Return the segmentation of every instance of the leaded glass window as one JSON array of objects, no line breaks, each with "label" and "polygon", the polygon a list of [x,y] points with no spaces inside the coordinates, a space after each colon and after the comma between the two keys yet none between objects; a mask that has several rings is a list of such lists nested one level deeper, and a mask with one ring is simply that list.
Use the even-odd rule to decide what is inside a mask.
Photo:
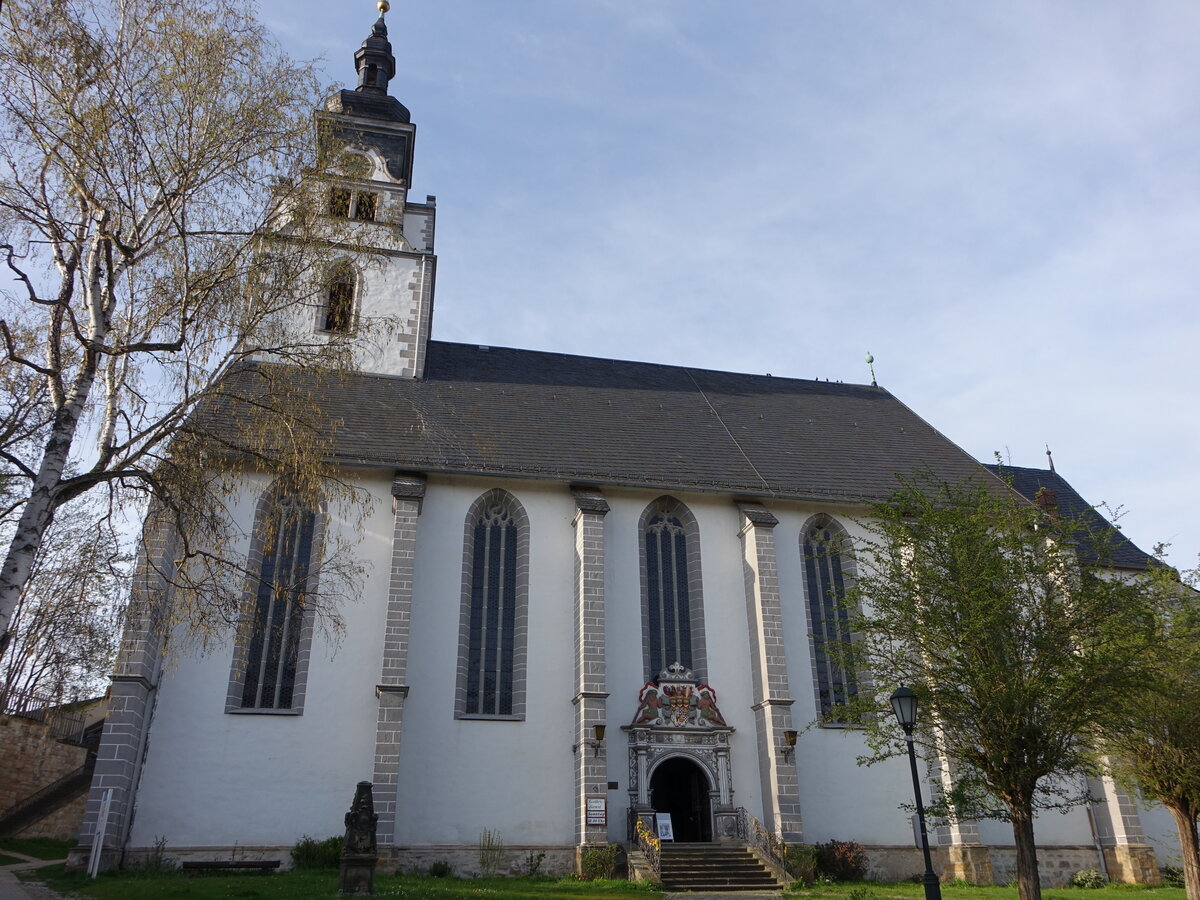
[{"label": "leaded glass window", "polygon": [[305,596],[313,547],[316,515],[289,496],[276,499],[259,535],[262,544],[252,626],[247,647],[245,675],[241,699],[243,708],[289,709],[293,706],[301,634],[305,616]]},{"label": "leaded glass window", "polygon": [[649,518],[644,531],[648,617],[648,638],[652,677],[675,661],[692,668],[691,610],[689,605],[687,538],[680,516],[657,512]]},{"label": "leaded glass window", "polygon": [[842,555],[845,533],[831,520],[822,518],[805,530],[803,541],[803,551],[807,596],[812,637],[815,678],[820,713],[824,716],[856,697],[858,690],[854,673],[846,665],[844,649],[848,649],[852,637],[849,612],[843,602],[846,586]]},{"label": "leaded glass window", "polygon": [[514,710],[514,667],[517,633],[519,528],[512,510],[501,494],[483,505],[472,526],[466,670],[465,714],[512,716]]}]

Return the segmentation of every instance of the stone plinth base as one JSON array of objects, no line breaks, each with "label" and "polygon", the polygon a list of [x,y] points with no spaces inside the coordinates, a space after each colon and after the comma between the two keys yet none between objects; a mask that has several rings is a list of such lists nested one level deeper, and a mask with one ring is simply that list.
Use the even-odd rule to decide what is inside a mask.
[{"label": "stone plinth base", "polygon": [[377,860],[376,854],[343,854],[341,860],[339,893],[346,895],[365,896],[374,896],[373,881]]},{"label": "stone plinth base", "polygon": [[[91,854],[90,841],[87,845],[80,844],[72,848],[69,852],[65,867],[68,872],[78,873],[88,871]],[[117,868],[120,855],[118,850],[114,848],[101,848],[99,872],[106,872]]]},{"label": "stone plinth base", "polygon": [[628,858],[629,876],[630,880],[639,881],[645,881],[656,884],[661,884],[658,874],[654,870],[645,854],[641,850],[629,850]]},{"label": "stone plinth base", "polygon": [[[1065,887],[1075,872],[1084,869],[1100,867],[1095,846],[1039,846],[1037,848],[1039,878],[1043,889]],[[1002,885],[1016,880],[1016,851],[1012,846],[990,846],[990,856],[995,882]]]},{"label": "stone plinth base", "polygon": [[978,885],[990,885],[994,883],[993,871],[988,847],[982,844],[953,844],[945,847],[938,855],[941,857],[940,880],[946,882],[961,880]]},{"label": "stone plinth base", "polygon": [[1161,876],[1153,848],[1146,844],[1120,844],[1104,848],[1104,855],[1110,879],[1114,882],[1148,884],[1161,884]]}]

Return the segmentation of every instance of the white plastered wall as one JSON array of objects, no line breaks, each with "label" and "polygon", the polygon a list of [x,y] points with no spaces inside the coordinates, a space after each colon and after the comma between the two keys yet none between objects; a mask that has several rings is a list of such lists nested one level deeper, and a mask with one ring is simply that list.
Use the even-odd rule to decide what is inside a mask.
[{"label": "white plastered wall", "polygon": [[[338,647],[319,630],[314,634],[303,715],[226,714],[224,707],[233,652],[232,635],[202,655],[197,651],[173,650],[159,689],[133,822],[130,847],[149,847],[164,837],[168,848],[219,846],[290,846],[304,834],[322,838],[340,833],[358,781],[372,778],[376,709],[373,686],[378,679],[391,547],[390,477],[375,475],[361,481],[371,497],[361,541],[361,558],[368,568],[363,595],[340,606],[346,629]],[[253,479],[230,508],[239,522],[253,523],[255,502],[268,483]],[[353,534],[347,511],[331,503],[327,529]]]},{"label": "white plastered wall", "polygon": [[[862,536],[853,510],[829,506],[781,504],[771,508],[781,522],[775,527],[777,559],[785,637],[788,649],[789,683],[793,700],[793,725],[800,733],[795,750],[805,842],[852,840],[874,845],[913,846],[912,814],[901,807],[913,802],[908,760],[894,759],[868,767],[858,765],[856,759],[870,752],[859,729],[818,726],[819,712],[813,678],[812,646],[806,608],[808,602],[801,544],[802,531],[812,517],[823,512],[837,521],[853,539]],[[928,786],[922,765],[922,791],[928,800]]]},{"label": "white plastered wall", "polygon": [[[574,812],[574,500],[565,484],[431,476],[417,528],[417,557],[398,795],[397,844],[403,847],[476,845],[483,829],[499,829],[507,846],[571,844]],[[130,846],[149,847],[161,836],[172,846],[289,846],[304,834],[322,837],[339,833],[357,781],[372,778],[377,701],[373,692],[380,670],[392,536],[390,471],[362,474],[371,498],[360,553],[369,569],[361,598],[343,606],[347,632],[336,649],[319,632],[314,638],[303,716],[234,715],[223,712],[233,648],[231,639],[202,655],[181,655],[168,666],[157,703]],[[827,511],[854,535],[858,527],[846,510],[773,502],[777,559],[794,726],[802,732],[795,751],[805,840],[853,839],[869,845],[912,846],[911,784],[905,759],[865,768],[854,762],[867,748],[855,729],[808,727],[817,719],[800,542],[801,529],[813,514]],[[477,496],[496,486],[510,491],[525,508],[530,526],[529,625],[525,721],[458,720],[454,717],[465,515]],[[708,677],[733,734],[731,757],[735,804],[762,815],[738,510],[726,496],[674,493],[697,518],[700,533]],[[643,682],[639,518],[661,491],[605,489],[611,510],[605,518],[608,705],[605,755],[608,761],[610,839],[624,841],[629,788],[628,743],[621,726],[632,721]],[[1038,818],[1038,844],[1088,845],[1091,837],[1083,811]],[[254,482],[232,507],[239,521],[249,524],[265,482]],[[980,823],[984,843],[1011,844],[1011,830],[1002,823]],[[1147,834],[1170,833],[1169,816],[1161,829],[1147,813]],[[334,508],[329,528],[348,530]]]},{"label": "white plastered wall", "polygon": [[[498,829],[505,845],[569,845],[573,839],[574,797],[572,675],[574,668],[573,617],[573,498],[565,486],[495,480],[430,478],[418,527],[416,568],[409,661],[410,693],[406,701],[400,753],[396,840],[400,847],[476,845],[483,829]],[[454,717],[461,602],[464,522],[470,506],[485,491],[500,486],[519,500],[529,518],[530,542],[526,716],[524,721],[458,719]]]}]

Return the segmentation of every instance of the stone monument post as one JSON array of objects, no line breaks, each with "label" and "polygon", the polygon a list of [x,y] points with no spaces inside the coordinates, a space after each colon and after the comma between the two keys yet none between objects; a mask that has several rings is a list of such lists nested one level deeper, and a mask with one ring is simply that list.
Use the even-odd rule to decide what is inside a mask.
[{"label": "stone monument post", "polygon": [[378,816],[374,811],[372,783],[368,781],[358,782],[355,796],[350,810],[345,817],[346,830],[341,857],[339,892],[343,894],[363,896],[374,896],[373,879],[378,857],[376,838],[376,828]]}]

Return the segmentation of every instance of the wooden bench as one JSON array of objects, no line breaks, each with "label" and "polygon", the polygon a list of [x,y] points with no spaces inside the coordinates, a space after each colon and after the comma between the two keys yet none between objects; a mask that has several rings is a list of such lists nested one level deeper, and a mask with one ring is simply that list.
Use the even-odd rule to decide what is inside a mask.
[{"label": "wooden bench", "polygon": [[187,870],[254,870],[267,871],[279,868],[281,864],[279,860],[214,860],[210,861],[196,860],[182,861],[181,868]]}]

